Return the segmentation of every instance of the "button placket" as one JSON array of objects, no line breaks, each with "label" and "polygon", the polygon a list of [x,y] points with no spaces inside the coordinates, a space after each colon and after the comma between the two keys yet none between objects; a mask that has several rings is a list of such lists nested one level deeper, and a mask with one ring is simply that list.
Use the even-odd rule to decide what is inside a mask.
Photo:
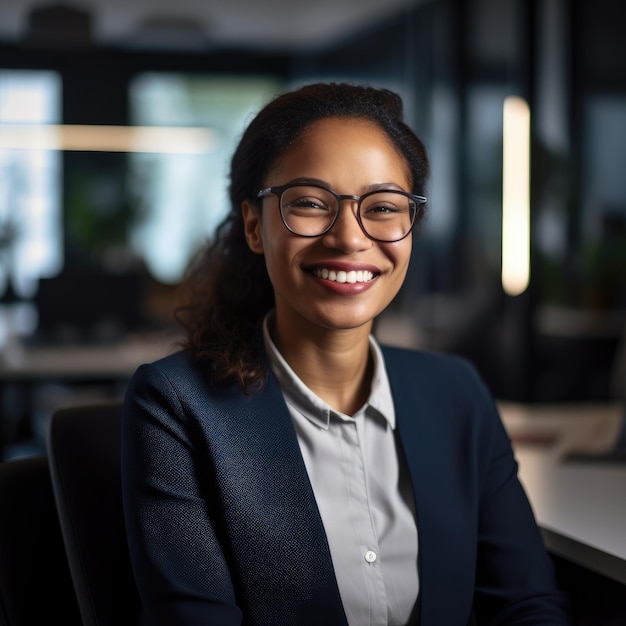
[{"label": "button placket", "polygon": [[375,531],[370,503],[362,445],[363,435],[358,418],[349,422],[343,421],[341,432],[344,447],[344,454],[343,461],[346,465],[346,476],[350,502],[353,514],[352,518],[356,534],[355,538],[360,548],[360,557],[362,565],[363,584],[369,599],[369,624],[380,624],[387,623],[387,596],[378,554],[378,538]]},{"label": "button placket", "polygon": [[377,560],[377,555],[375,551],[371,550],[367,550],[365,553],[364,557],[367,563],[372,564]]}]

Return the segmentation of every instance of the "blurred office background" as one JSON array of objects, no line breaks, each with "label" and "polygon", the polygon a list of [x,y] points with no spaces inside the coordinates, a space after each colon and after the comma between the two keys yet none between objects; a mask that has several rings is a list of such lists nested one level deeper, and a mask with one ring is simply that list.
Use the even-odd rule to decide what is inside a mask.
[{"label": "blurred office background", "polygon": [[[36,417],[72,398],[122,393],[127,370],[99,372],[88,364],[79,372],[23,366],[34,349],[57,364],[78,347],[100,360],[102,346],[158,344],[175,335],[171,314],[176,286],[193,251],[211,235],[225,212],[228,159],[240,132],[259,106],[281,91],[319,79],[364,82],[397,90],[405,100],[407,121],[426,142],[432,162],[428,218],[418,237],[406,287],[376,329],[384,341],[463,354],[473,361],[498,399],[523,403],[604,402],[619,397],[618,369],[626,322],[626,41],[623,36],[626,6],[621,0],[404,0],[297,1],[269,0],[158,1],[78,0],[64,4],[25,0],[3,0],[0,10],[0,306],[2,440],[9,444],[36,427]],[[529,262],[528,281],[512,291],[503,286],[503,111],[506,98],[521,97],[530,110]],[[164,137],[116,135],[128,126],[163,130]],[[513,232],[524,243],[523,221]]]}]

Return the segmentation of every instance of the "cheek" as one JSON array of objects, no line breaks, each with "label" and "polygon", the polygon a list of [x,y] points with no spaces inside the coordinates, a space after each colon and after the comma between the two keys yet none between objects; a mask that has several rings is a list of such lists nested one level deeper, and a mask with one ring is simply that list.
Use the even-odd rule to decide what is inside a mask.
[{"label": "cheek", "polygon": [[271,219],[267,219],[263,221],[261,229],[261,235],[263,243],[263,251],[268,272],[273,282],[276,274],[283,272],[292,264],[293,258],[297,252],[292,239],[282,224],[273,224]]},{"label": "cheek", "polygon": [[407,238],[399,242],[392,244],[387,244],[383,249],[388,258],[392,261],[398,273],[403,276],[406,274],[410,262],[412,249],[412,239],[410,234]]}]

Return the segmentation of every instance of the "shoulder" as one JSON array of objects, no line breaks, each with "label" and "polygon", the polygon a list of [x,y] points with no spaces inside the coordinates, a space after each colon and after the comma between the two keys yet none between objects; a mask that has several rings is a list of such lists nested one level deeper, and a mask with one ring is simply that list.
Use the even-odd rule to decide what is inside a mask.
[{"label": "shoulder", "polygon": [[454,354],[417,350],[388,346],[381,346],[391,387],[395,397],[405,403],[418,404],[436,411],[440,414],[456,415],[477,412],[485,416],[494,417],[496,412],[494,399],[488,387],[473,364],[465,358]]},{"label": "shoulder", "polygon": [[143,399],[147,402],[154,402],[171,406],[182,406],[199,402],[205,402],[212,394],[213,387],[207,369],[186,350],[182,350],[164,357],[158,360],[140,365],[130,380],[125,394],[127,400],[134,400]]},{"label": "shoulder", "polygon": [[172,372],[189,371],[195,370],[200,368],[199,362],[192,357],[191,353],[187,350],[179,350],[149,363],[142,364],[138,370],[156,370],[165,373]]},{"label": "shoulder", "polygon": [[[484,476],[492,459],[499,456],[511,460],[509,439],[501,419],[495,399],[473,364],[463,357],[451,354],[393,348],[385,348],[383,352],[395,405],[398,425],[406,449],[412,452],[419,450],[427,457],[432,452],[452,466],[458,467],[458,463],[471,458],[475,459],[474,471]],[[459,445],[464,449],[463,455],[458,457]],[[467,471],[466,467],[458,469],[461,473]],[[508,470],[513,466],[505,464]]]},{"label": "shoulder", "polygon": [[248,403],[259,397],[275,394],[277,385],[271,376],[259,393],[245,394],[237,382],[225,384],[216,384],[211,375],[210,362],[197,359],[187,350],[181,350],[152,362],[143,364],[136,370],[127,387],[126,397],[148,396],[154,400],[166,400],[171,403],[177,403],[184,407],[195,407],[199,405],[228,406],[234,403]]},{"label": "shoulder", "polygon": [[152,362],[140,365],[134,374],[133,381],[140,380],[147,380],[157,378],[166,379],[171,381],[184,380],[189,378],[196,379],[199,377],[205,377],[206,368],[202,367],[201,363],[192,357],[189,351],[185,350],[180,350]]},{"label": "shoulder", "polygon": [[402,375],[419,375],[422,379],[426,378],[431,381],[444,380],[448,383],[452,381],[471,385],[482,384],[480,377],[474,365],[465,358],[454,354],[404,348],[393,346],[381,345],[387,371],[395,376]]}]

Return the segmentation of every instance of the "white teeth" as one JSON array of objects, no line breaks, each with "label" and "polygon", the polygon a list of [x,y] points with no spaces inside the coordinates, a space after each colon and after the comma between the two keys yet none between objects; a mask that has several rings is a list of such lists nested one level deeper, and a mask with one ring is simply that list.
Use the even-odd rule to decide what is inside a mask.
[{"label": "white teeth", "polygon": [[356,271],[352,270],[347,272],[342,270],[339,271],[329,270],[325,268],[314,270],[314,275],[323,279],[339,283],[360,283],[372,281],[374,275],[371,271]]}]

